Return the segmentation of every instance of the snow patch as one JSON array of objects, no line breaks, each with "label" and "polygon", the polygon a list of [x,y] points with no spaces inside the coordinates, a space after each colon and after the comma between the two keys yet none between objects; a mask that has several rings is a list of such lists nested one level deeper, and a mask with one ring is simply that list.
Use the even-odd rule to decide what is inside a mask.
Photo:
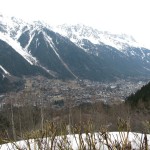
[{"label": "snow patch", "polygon": [[52,76],[55,77],[56,77],[56,73],[53,71],[49,70],[45,67],[41,65],[39,65],[39,66]]},{"label": "snow patch", "polygon": [[11,38],[6,34],[0,33],[0,39],[4,41],[10,45],[15,51],[23,57],[26,61],[32,65],[37,63],[37,62],[36,58],[35,58],[29,54],[29,53],[24,50],[23,49],[20,45],[20,43],[19,43],[15,40],[14,40]]},{"label": "snow patch", "polygon": [[48,36],[45,32],[42,32],[44,36],[45,40],[47,43],[48,45],[49,43],[49,45],[53,50],[54,52],[61,62],[70,73],[76,78],[78,77],[71,71],[71,70],[68,66],[62,59],[58,53],[57,51],[59,50],[55,47],[55,45],[52,40],[52,38]]},{"label": "snow patch", "polygon": [[36,48],[40,45],[39,41],[40,40],[36,39]]},{"label": "snow patch", "polygon": [[44,32],[42,32],[44,36],[45,39],[53,50],[59,59],[61,59],[59,53],[58,55],[57,49],[54,44],[51,38]]},{"label": "snow patch", "polygon": [[146,67],[143,68],[146,69],[148,71],[150,71],[150,69]]},{"label": "snow patch", "polygon": [[[84,134],[83,134],[79,136],[78,134],[72,135],[72,134],[64,136],[59,136],[55,137],[54,142],[52,149],[59,149],[59,145],[63,143],[64,142],[65,146],[68,147],[69,147],[74,150],[78,150],[81,143],[80,142],[81,139],[83,145],[84,143],[85,149],[89,149],[88,143],[88,139],[90,139],[94,141],[96,150],[97,149],[104,150],[108,150],[107,143],[111,147],[115,149],[118,149],[114,147],[115,145],[118,146],[120,145],[121,146],[126,139],[129,145],[130,143],[132,147],[132,149],[140,149],[141,147],[141,142],[143,143],[145,136],[144,134],[131,132],[127,133],[128,132],[109,132],[105,134],[107,134],[107,138],[108,140],[106,143],[105,139],[104,135],[103,135],[100,133],[93,133],[95,134],[88,133],[88,135]],[[41,142],[40,149],[50,149],[51,147],[51,138],[46,138],[41,140],[39,139],[30,139],[28,142],[24,140],[13,143],[4,144],[0,146],[1,150],[12,149],[12,150],[23,149],[28,149],[28,144],[30,144],[30,149],[32,150],[39,149],[38,145],[38,141],[40,141]],[[147,137],[148,147],[146,148],[150,149],[150,135],[147,134],[146,137]],[[66,142],[67,141],[69,142]]]},{"label": "snow patch", "polygon": [[4,76],[6,75],[2,74],[3,79],[6,77]]},{"label": "snow patch", "polygon": [[104,31],[98,31],[97,29],[93,29],[93,28],[82,25],[67,25],[63,24],[65,25],[61,25],[54,28],[53,30],[58,33],[62,35],[63,36],[68,37],[72,42],[77,44],[80,47],[82,47],[81,42],[84,39],[88,40],[92,43],[95,44],[99,44],[99,45],[103,44],[108,45],[115,48],[120,51],[123,52],[126,48],[131,47],[136,47],[141,48],[143,45],[140,44],[134,40],[132,36],[128,36],[124,34],[116,35],[109,32]]},{"label": "snow patch", "polygon": [[28,51],[28,47],[29,47],[35,35],[36,34],[31,32],[29,36],[30,36],[30,39],[28,43],[25,48],[26,51]]},{"label": "snow patch", "polygon": [[3,69],[5,68],[0,65],[0,67],[3,71],[5,74],[10,75],[10,73],[5,69]]}]

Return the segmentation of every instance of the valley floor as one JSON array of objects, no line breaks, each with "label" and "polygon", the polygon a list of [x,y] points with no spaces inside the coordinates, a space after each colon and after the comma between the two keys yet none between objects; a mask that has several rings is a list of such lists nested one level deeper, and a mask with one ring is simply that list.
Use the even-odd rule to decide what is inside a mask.
[{"label": "valley floor", "polygon": [[37,77],[27,78],[23,79],[25,80],[25,85],[24,89],[21,90],[16,92],[11,92],[1,97],[0,95],[0,108],[4,105],[10,104],[10,101],[15,106],[21,107],[22,106],[26,105],[41,106],[41,102],[44,107],[50,106],[49,107],[57,108],[68,107],[69,104],[73,107],[78,106],[83,103],[93,103],[101,101],[105,103],[106,104],[118,104],[122,103],[125,99],[125,98],[139,89],[148,82],[145,80],[141,81],[131,80],[120,80],[112,82],[97,82],[86,80],[66,80],[68,81],[56,80],[49,79],[39,76]]}]

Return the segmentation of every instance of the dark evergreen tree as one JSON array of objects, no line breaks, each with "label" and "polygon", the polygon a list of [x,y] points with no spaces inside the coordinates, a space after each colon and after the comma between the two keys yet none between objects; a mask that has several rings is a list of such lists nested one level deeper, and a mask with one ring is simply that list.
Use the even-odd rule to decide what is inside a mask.
[{"label": "dark evergreen tree", "polygon": [[150,104],[150,81],[148,84],[144,86],[134,94],[132,94],[127,98],[126,103],[128,103],[133,107],[135,107],[142,103],[147,108],[149,108]]}]

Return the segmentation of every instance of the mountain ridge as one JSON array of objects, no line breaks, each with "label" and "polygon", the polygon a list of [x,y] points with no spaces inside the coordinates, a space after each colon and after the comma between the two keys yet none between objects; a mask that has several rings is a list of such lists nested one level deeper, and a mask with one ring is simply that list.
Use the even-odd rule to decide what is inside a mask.
[{"label": "mountain ridge", "polygon": [[[108,80],[113,80],[119,78],[141,78],[139,77],[150,78],[150,50],[142,47],[135,41],[133,37],[125,35],[126,34],[120,35],[112,34],[109,32],[103,32],[84,25],[79,25],[69,26],[65,25],[54,27],[52,27],[47,24],[43,22],[37,21],[32,22],[34,23],[28,23],[14,17],[10,18],[6,18],[1,15],[0,18],[0,39],[5,42],[14,49],[14,53],[18,53],[21,57],[20,62],[25,62],[34,70],[33,68],[37,68],[37,74],[44,74],[54,78],[67,79],[85,79],[101,81]],[[1,62],[0,65],[5,67],[6,65]],[[18,69],[16,67],[16,72],[18,72]],[[32,73],[29,75],[35,75]],[[4,54],[6,51],[3,50]],[[18,74],[16,73],[11,75]]]},{"label": "mountain ridge", "polygon": [[[101,31],[97,29],[93,28],[92,27],[81,24],[72,25],[62,24],[64,25],[59,25],[53,29],[55,30],[55,31],[65,36],[70,38],[72,41],[77,39],[75,39],[76,36],[78,40],[86,39],[90,41],[94,44],[102,44],[109,45],[117,49],[122,49],[126,46],[137,47],[143,47],[143,45],[139,44],[133,37],[133,36],[122,33],[123,34],[114,34],[108,31]],[[124,43],[124,47],[122,46]],[[113,42],[115,43],[110,43]],[[119,45],[118,47],[116,46]],[[108,40],[109,38],[109,42]]]}]

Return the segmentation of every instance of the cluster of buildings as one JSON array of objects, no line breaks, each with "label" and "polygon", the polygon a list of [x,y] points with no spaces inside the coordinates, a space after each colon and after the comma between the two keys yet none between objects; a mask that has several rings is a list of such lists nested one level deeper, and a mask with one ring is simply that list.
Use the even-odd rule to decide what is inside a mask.
[{"label": "cluster of buildings", "polygon": [[54,108],[69,107],[77,106],[83,103],[92,103],[96,102],[101,101],[108,104],[117,104],[122,102],[126,99],[125,98],[139,89],[145,84],[146,84],[146,81],[140,81],[120,80],[113,82],[97,82],[86,80],[70,80],[68,81],[49,79],[39,76],[38,77],[30,78],[25,78],[26,83],[24,89],[16,93],[14,92],[6,94],[8,95],[2,96],[1,105],[4,104],[8,103],[13,100],[13,105],[19,106],[26,105],[32,105],[36,106],[36,105],[45,107],[49,106]]}]

